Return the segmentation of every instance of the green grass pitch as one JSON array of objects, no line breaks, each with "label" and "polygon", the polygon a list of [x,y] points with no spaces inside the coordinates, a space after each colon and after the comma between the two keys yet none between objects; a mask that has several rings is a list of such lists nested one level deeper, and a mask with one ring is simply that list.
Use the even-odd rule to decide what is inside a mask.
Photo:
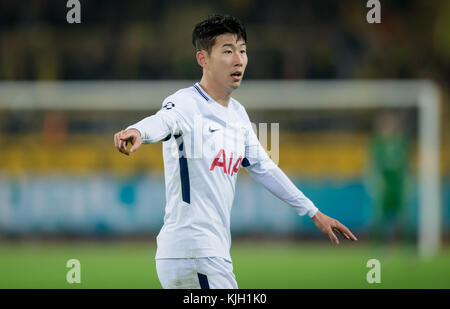
[{"label": "green grass pitch", "polygon": [[[231,251],[236,278],[240,288],[284,288],[293,289],[326,288],[450,288],[450,247],[444,247],[439,255],[433,259],[424,261],[417,258],[413,248],[378,248],[364,242],[352,243],[343,243],[338,246],[326,243],[264,241],[253,242],[247,241],[234,241]],[[157,289],[161,288],[156,274],[154,257],[156,246],[154,242],[66,242],[0,242],[0,288],[132,288]],[[69,284],[66,280],[66,274],[70,269],[66,267],[67,260],[77,258],[81,264],[81,284]],[[366,275],[370,268],[366,267],[367,260],[377,258],[381,264],[381,283],[368,284]]]}]

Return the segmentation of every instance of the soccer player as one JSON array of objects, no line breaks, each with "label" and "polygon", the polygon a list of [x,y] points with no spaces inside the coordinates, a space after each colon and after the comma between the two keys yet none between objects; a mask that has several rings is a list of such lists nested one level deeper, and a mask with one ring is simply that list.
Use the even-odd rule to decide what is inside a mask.
[{"label": "soccer player", "polygon": [[[195,25],[191,39],[196,50],[196,59],[203,71],[202,80],[190,87],[179,90],[165,99],[159,111],[114,135],[115,146],[120,152],[129,155],[138,149],[141,145],[163,141],[163,152],[166,192],[166,202],[164,224],[157,238],[156,266],[159,279],[163,288],[215,288],[230,289],[238,287],[234,274],[230,254],[231,239],[230,230],[230,214],[235,192],[235,183],[240,167],[245,167],[251,176],[276,196],[293,207],[300,216],[308,215],[320,230],[329,236],[333,243],[338,244],[337,232],[347,239],[355,241],[356,237],[344,225],[320,212],[316,207],[289,179],[269,157],[259,142],[243,105],[231,97],[231,93],[240,86],[248,61],[246,50],[247,36],[243,24],[236,18],[226,15],[215,15]],[[129,151],[126,145],[130,142],[132,146]]]},{"label": "soccer player", "polygon": [[394,113],[384,112],[376,117],[375,122],[375,131],[372,137],[369,150],[370,158],[370,176],[369,174],[370,185],[369,189],[372,194],[377,211],[373,234],[375,239],[378,244],[385,244],[390,241],[396,240],[397,236],[400,241],[402,237],[406,236],[405,219],[405,205],[407,197],[406,192],[408,184],[409,165],[410,157],[410,143],[402,124],[400,117]]}]

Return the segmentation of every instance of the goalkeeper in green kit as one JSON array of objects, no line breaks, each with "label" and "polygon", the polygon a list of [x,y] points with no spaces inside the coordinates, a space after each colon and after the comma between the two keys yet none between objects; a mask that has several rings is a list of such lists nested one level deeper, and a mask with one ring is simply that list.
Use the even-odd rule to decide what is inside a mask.
[{"label": "goalkeeper in green kit", "polygon": [[373,231],[376,241],[384,243],[390,240],[395,240],[401,237],[405,232],[404,220],[407,182],[408,178],[409,162],[409,142],[400,125],[400,121],[397,115],[390,113],[384,113],[377,117],[375,125],[376,131],[370,145],[370,158],[372,183],[371,188],[377,212]]}]

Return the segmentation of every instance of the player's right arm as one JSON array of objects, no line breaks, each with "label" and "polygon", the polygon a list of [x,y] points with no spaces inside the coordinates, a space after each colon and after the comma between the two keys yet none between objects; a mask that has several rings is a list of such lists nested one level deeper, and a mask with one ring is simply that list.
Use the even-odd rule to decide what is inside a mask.
[{"label": "player's right arm", "polygon": [[[129,155],[138,149],[143,144],[150,144],[169,139],[172,135],[179,134],[181,131],[182,123],[184,122],[183,113],[181,106],[183,104],[174,103],[175,98],[171,96],[164,100],[162,107],[156,114],[149,116],[119,132],[114,135],[114,143],[119,152]],[[128,143],[132,144],[131,150],[127,150]]]}]

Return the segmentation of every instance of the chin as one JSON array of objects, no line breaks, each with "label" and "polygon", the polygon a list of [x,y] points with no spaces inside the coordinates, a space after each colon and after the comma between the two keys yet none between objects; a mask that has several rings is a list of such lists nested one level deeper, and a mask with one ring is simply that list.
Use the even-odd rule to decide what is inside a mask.
[{"label": "chin", "polygon": [[239,88],[241,84],[241,81],[233,83],[230,85],[230,88],[235,89]]}]

